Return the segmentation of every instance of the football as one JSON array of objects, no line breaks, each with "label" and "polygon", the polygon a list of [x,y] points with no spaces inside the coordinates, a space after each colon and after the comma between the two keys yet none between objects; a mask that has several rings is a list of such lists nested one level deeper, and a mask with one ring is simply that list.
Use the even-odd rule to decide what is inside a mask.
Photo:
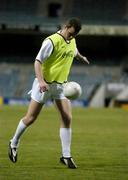
[{"label": "football", "polygon": [[74,100],[80,97],[82,93],[82,91],[81,87],[77,82],[71,81],[72,82],[67,82],[64,86],[64,95],[69,99]]}]

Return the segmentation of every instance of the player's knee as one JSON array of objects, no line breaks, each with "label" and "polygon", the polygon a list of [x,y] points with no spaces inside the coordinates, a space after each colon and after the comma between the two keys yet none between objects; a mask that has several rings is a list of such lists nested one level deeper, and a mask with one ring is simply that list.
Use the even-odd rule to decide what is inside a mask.
[{"label": "player's knee", "polygon": [[65,127],[68,128],[70,127],[72,119],[72,115],[66,115],[63,120]]},{"label": "player's knee", "polygon": [[37,119],[36,118],[35,116],[26,116],[24,119],[25,124],[28,126],[32,124],[33,123],[35,123],[33,122]]}]

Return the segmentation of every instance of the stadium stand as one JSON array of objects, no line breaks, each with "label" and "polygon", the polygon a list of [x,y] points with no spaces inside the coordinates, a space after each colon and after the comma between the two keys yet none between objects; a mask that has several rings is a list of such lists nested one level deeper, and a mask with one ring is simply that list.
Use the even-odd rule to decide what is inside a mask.
[{"label": "stadium stand", "polygon": [[[95,25],[102,24],[106,24],[104,25],[113,24],[128,24],[127,11],[127,1],[125,0],[119,1],[121,0],[117,0],[116,3],[114,1],[108,0],[103,1],[99,0],[95,1],[96,0],[83,0],[77,1],[79,0],[63,1],[52,0],[54,1],[46,0],[31,1],[25,0],[20,1],[12,0],[13,1],[5,0],[1,0],[0,5],[0,23],[3,24],[14,27],[14,26],[28,28],[32,26],[38,25],[42,27],[41,28],[49,26],[54,27],[58,25],[62,20],[63,19],[68,18],[66,17],[76,16],[80,17],[85,24],[97,24]],[[59,13],[55,16],[54,14],[49,16],[48,10],[49,12],[48,6],[49,8],[51,4],[56,6],[52,6],[54,11],[58,11],[58,7],[57,4],[61,6],[58,6],[61,8]],[[52,11],[52,9],[49,10]],[[57,9],[54,8],[56,7]]]},{"label": "stadium stand", "polygon": [[[105,1],[97,0],[98,1],[92,0],[84,0],[80,1],[74,0],[73,6],[72,15],[76,15],[82,17],[80,18],[84,18],[89,24],[89,22],[94,24],[113,24],[117,23],[117,24],[124,21],[124,16],[123,16],[125,12],[123,10],[124,4],[126,4],[126,2],[127,1],[123,0],[123,2],[119,0],[116,1],[116,5],[114,1],[109,0]],[[81,9],[85,8],[84,9],[84,10]]]},{"label": "stadium stand", "polygon": [[76,39],[79,48],[82,53],[90,59],[90,65],[84,65],[75,61],[71,70],[69,80],[79,82],[82,87],[83,91],[81,98],[88,100],[92,97],[99,85],[111,82],[122,83],[128,84],[128,66],[127,68],[128,60],[128,20],[128,5],[127,0],[118,1],[104,0],[105,1],[97,0],[98,1],[92,0],[61,0],[36,0],[18,0],[0,0],[0,39],[1,43],[0,62],[0,96],[5,97],[29,98],[27,93],[31,88],[34,77],[33,61],[39,49],[43,39],[50,33],[55,32],[64,20],[68,17],[76,16],[80,17],[83,23],[83,30]]},{"label": "stadium stand", "polygon": [[[28,91],[31,90],[32,83],[34,79],[35,75],[34,76],[33,64],[18,64],[10,63],[12,64],[5,63],[1,63],[0,66],[0,83],[1,81],[0,88],[0,95],[4,97],[17,97],[28,98]],[[95,66],[89,66],[91,67],[84,66],[74,65],[71,70],[70,76],[69,77],[69,81],[75,81],[79,83],[82,87],[83,91],[81,98],[82,99],[90,99],[91,96],[95,88],[99,85],[103,83],[114,82],[119,82],[120,80],[120,70],[119,66],[117,67],[109,67],[103,66],[105,67]],[[122,78],[121,81],[124,81],[124,78]]]}]

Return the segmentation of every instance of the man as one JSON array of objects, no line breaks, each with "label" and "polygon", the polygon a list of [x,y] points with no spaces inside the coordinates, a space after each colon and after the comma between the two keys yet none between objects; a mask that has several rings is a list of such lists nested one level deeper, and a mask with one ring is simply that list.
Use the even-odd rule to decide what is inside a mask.
[{"label": "man", "polygon": [[33,83],[31,94],[31,101],[28,110],[26,114],[20,121],[18,125],[15,133],[9,144],[9,157],[11,161],[15,163],[17,160],[17,154],[18,150],[19,140],[25,129],[35,121],[43,106],[48,99],[54,100],[59,112],[61,116],[60,135],[61,142],[62,148],[62,156],[59,161],[64,164],[69,168],[77,168],[77,167],[71,156],[70,148],[71,142],[71,122],[72,118],[70,101],[64,96],[63,89],[63,85],[67,80],[71,65],[74,57],[80,60],[82,60],[89,64],[89,62],[86,57],[82,56],[77,49],[75,40],[75,36],[77,35],[81,28],[81,21],[77,18],[72,18],[67,21],[61,30],[45,39],[37,56],[34,64],[35,72],[36,77]]}]

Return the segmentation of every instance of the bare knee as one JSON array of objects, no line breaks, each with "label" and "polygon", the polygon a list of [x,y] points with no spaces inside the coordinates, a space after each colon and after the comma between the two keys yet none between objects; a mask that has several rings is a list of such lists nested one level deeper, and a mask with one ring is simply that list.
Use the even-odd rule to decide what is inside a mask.
[{"label": "bare knee", "polygon": [[26,115],[23,119],[23,121],[27,127],[28,126],[31,125],[33,122],[34,124],[35,119],[36,121],[36,116],[28,116]]},{"label": "bare knee", "polygon": [[72,119],[72,115],[70,114],[64,114],[62,117],[62,122],[64,127],[66,128],[70,128]]}]

